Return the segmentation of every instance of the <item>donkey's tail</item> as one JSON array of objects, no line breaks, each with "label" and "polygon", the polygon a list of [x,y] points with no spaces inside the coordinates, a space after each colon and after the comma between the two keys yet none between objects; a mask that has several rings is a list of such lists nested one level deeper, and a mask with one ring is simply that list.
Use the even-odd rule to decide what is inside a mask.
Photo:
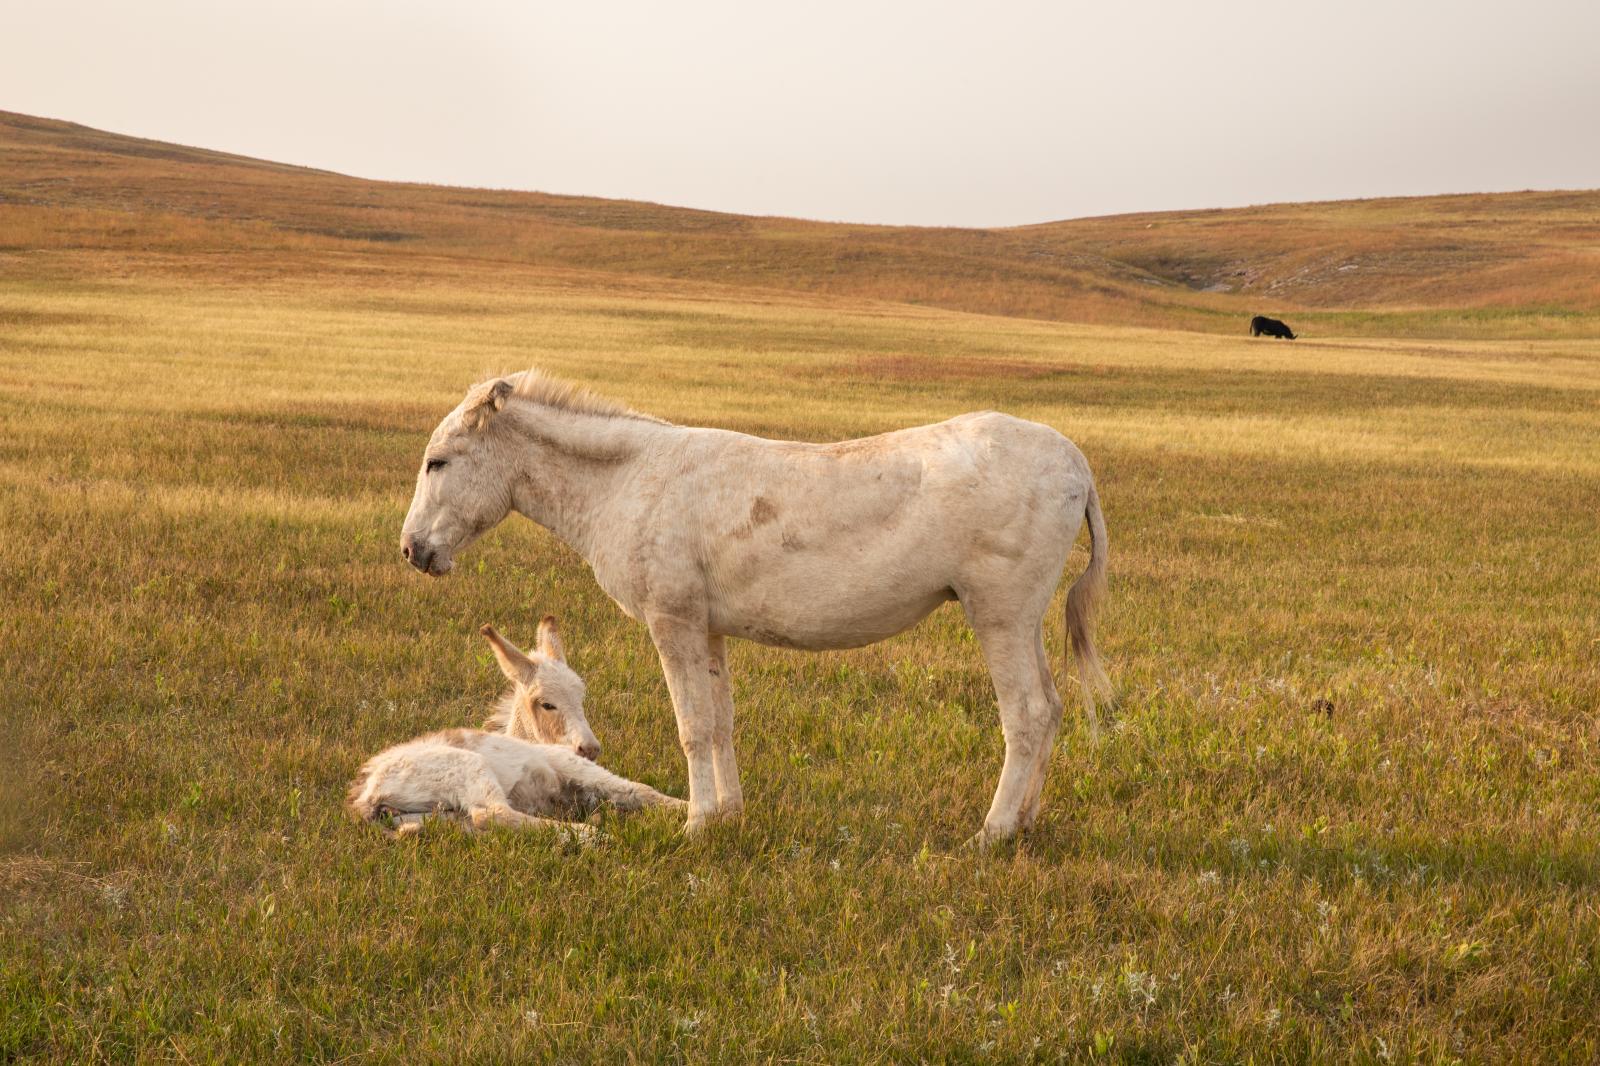
[{"label": "donkey's tail", "polygon": [[377,821],[380,815],[380,799],[377,788],[373,788],[369,766],[363,766],[347,792],[345,807],[352,817],[359,821]]},{"label": "donkey's tail", "polygon": [[1097,738],[1099,731],[1099,717],[1096,707],[1097,693],[1110,705],[1112,689],[1094,644],[1094,618],[1106,591],[1108,544],[1107,533],[1096,490],[1091,481],[1085,509],[1090,538],[1090,557],[1088,566],[1070,587],[1065,603],[1065,627],[1069,649],[1077,664],[1091,735]]}]

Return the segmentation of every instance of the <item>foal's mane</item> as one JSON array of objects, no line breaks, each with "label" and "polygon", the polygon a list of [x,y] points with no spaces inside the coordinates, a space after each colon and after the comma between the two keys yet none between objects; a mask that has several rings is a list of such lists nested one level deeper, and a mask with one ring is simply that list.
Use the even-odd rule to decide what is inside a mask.
[{"label": "foal's mane", "polygon": [[516,375],[512,396],[523,400],[564,411],[608,418],[622,418],[668,425],[664,420],[636,411],[613,399],[603,396],[575,383],[554,377],[536,368]]},{"label": "foal's mane", "polygon": [[516,689],[513,685],[507,687],[492,706],[490,716],[485,720],[480,728],[491,733],[506,733],[515,712],[515,699]]}]

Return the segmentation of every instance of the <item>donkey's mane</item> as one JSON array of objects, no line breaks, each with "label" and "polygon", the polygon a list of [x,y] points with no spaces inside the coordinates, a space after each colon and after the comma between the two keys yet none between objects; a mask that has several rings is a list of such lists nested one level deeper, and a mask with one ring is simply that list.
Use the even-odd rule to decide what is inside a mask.
[{"label": "donkey's mane", "polygon": [[633,410],[620,402],[596,393],[581,385],[554,377],[538,369],[531,369],[515,376],[514,397],[560,410],[609,418],[624,418],[667,425],[664,420]]}]

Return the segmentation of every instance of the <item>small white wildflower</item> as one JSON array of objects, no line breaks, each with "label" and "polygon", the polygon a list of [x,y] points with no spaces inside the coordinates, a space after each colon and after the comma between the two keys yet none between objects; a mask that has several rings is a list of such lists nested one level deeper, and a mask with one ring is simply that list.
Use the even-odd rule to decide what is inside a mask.
[{"label": "small white wildflower", "polygon": [[705,885],[706,881],[692,872],[688,872],[686,876],[688,890],[691,895],[697,894],[700,889]]},{"label": "small white wildflower", "polygon": [[1248,857],[1250,848],[1249,842],[1241,836],[1235,836],[1229,840],[1228,845],[1229,849],[1236,859],[1242,860]]},{"label": "small white wildflower", "polygon": [[674,1013],[673,1020],[675,1027],[680,1031],[687,1034],[692,1034],[699,1029],[701,1022],[701,1015],[696,1013],[681,1015]]},{"label": "small white wildflower", "polygon": [[1255,749],[1255,757],[1258,759],[1262,758],[1266,753],[1266,748],[1262,745],[1258,745]]},{"label": "small white wildflower", "polygon": [[830,869],[837,871],[841,868],[841,862],[837,859],[832,859],[829,863]]},{"label": "small white wildflower", "polygon": [[1157,982],[1154,975],[1142,971],[1126,970],[1123,976],[1124,988],[1130,1002],[1148,1007],[1155,1003],[1157,994]]},{"label": "small white wildflower", "polygon": [[837,828],[836,838],[841,842],[851,842],[854,838],[851,829],[847,826],[842,825]]},{"label": "small white wildflower", "polygon": [[1272,1008],[1266,1012],[1263,1018],[1263,1024],[1269,1031],[1275,1029],[1281,1018],[1281,1010],[1277,1008]]},{"label": "small white wildflower", "polygon": [[529,1009],[523,1012],[523,1022],[530,1027],[537,1027],[540,1023],[540,1015],[538,1011]]},{"label": "small white wildflower", "polygon": [[1387,1062],[1392,1061],[1393,1054],[1390,1048],[1384,1039],[1380,1036],[1374,1038],[1377,1045],[1377,1052],[1378,1056],[1382,1061]]},{"label": "small white wildflower", "polygon": [[1217,870],[1208,869],[1201,872],[1198,877],[1199,883],[1207,885],[1215,885],[1220,883],[1220,875]]}]

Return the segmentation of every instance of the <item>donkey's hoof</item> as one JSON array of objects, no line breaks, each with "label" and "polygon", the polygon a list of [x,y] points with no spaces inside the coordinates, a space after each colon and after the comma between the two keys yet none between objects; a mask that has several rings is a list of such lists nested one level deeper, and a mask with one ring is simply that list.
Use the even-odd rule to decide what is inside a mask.
[{"label": "donkey's hoof", "polygon": [[985,827],[968,839],[965,846],[968,850],[980,852],[991,851],[998,847],[1014,840],[1016,835],[1015,831],[1009,832],[1001,832]]}]

